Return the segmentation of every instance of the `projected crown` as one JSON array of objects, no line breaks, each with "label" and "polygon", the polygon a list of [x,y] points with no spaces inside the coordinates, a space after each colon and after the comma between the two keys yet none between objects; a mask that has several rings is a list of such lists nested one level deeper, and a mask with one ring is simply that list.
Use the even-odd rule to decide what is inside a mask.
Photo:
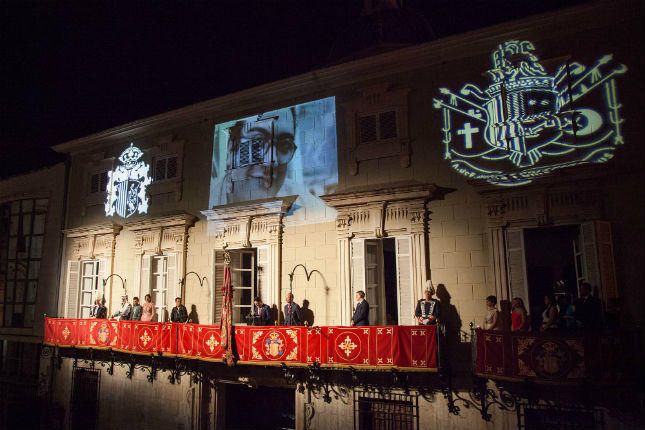
[{"label": "projected crown", "polygon": [[123,164],[125,168],[129,170],[135,166],[139,160],[143,156],[143,152],[138,148],[133,146],[132,142],[128,148],[120,155],[119,159]]},{"label": "projected crown", "polygon": [[510,92],[524,89],[539,90],[553,90],[553,77],[549,76],[539,61],[538,57],[534,55],[535,48],[531,42],[514,40],[505,42],[499,45],[496,50],[492,52],[491,56],[492,68],[486,72],[492,78],[492,83],[486,92],[491,96],[500,92],[503,85],[505,90]]}]

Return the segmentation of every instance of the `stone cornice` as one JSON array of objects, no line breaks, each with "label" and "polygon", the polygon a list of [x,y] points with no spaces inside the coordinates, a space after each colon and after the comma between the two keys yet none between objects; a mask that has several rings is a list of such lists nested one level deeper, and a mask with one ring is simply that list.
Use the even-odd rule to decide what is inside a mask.
[{"label": "stone cornice", "polygon": [[434,192],[439,188],[436,185],[417,182],[402,182],[387,185],[365,188],[349,189],[343,192],[326,195],[321,196],[321,199],[331,206],[335,208],[350,206],[357,206],[367,204],[381,204],[387,202],[391,202],[420,199],[421,200],[430,200],[433,196]]},{"label": "stone cornice", "polygon": [[229,204],[213,207],[212,209],[201,211],[202,214],[207,217],[208,221],[224,221],[232,219],[248,217],[256,217],[270,215],[282,215],[286,214],[298,196],[287,196],[285,197],[279,197]]},{"label": "stone cornice", "polygon": [[79,227],[68,229],[63,230],[64,236],[71,238],[87,236],[92,235],[96,235],[111,234],[116,235],[122,230],[123,226],[119,224],[113,223],[108,223],[104,224],[99,224]]},{"label": "stone cornice", "polygon": [[178,214],[157,217],[140,219],[135,221],[127,222],[125,225],[126,229],[137,232],[136,231],[160,228],[176,227],[181,226],[188,228],[193,225],[198,218],[193,215],[186,213],[182,213]]},{"label": "stone cornice", "polygon": [[361,59],[314,71],[223,96],[157,115],[135,121],[54,146],[54,150],[63,153],[80,152],[95,149],[102,144],[109,144],[122,139],[130,139],[164,131],[179,126],[207,120],[219,122],[246,115],[333,94],[335,89],[349,86],[372,79],[377,79],[403,71],[409,71],[478,55],[488,55],[493,45],[499,42],[500,38],[526,38],[538,31],[553,38],[571,32],[572,22],[583,22],[586,32],[607,26],[616,26],[622,21],[638,17],[638,13],[634,12],[636,2],[618,2],[600,1],[589,4],[575,6],[517,20],[433,41],[423,44]]}]

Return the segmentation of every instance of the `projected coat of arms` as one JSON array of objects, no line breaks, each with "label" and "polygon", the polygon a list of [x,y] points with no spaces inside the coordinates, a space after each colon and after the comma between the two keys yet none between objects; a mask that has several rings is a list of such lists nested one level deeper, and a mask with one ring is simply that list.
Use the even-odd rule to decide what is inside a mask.
[{"label": "projected coat of arms", "polygon": [[142,214],[147,212],[148,206],[148,199],[146,193],[146,188],[152,182],[152,178],[148,176],[149,170],[149,166],[140,160],[144,153],[138,148],[131,145],[123,152],[118,159],[122,163],[112,171],[108,172],[108,188],[107,199],[105,203],[105,212],[107,216],[113,216],[115,213],[123,218],[127,218],[137,213]]},{"label": "projected coat of arms", "polygon": [[501,186],[513,186],[526,184],[557,169],[591,163],[603,163],[612,158],[616,148],[624,143],[621,127],[620,104],[617,97],[616,78],[627,72],[627,66],[614,64],[612,55],[601,56],[591,68],[575,62],[568,62],[557,67],[554,74],[550,75],[534,53],[535,48],[530,41],[506,41],[491,53],[492,68],[486,72],[491,82],[485,90],[469,82],[456,93],[445,87],[439,90],[440,95],[433,99],[433,107],[441,110],[443,119],[442,136],[445,158],[457,172],[471,179],[482,180]]}]

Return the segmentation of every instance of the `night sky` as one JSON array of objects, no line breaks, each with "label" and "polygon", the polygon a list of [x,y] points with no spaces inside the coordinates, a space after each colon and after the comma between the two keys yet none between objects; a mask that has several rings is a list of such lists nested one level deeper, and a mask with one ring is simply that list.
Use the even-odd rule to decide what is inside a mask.
[{"label": "night sky", "polygon": [[[358,18],[363,0],[159,1],[70,2],[6,0],[0,2],[1,86],[0,135],[1,177],[7,177],[61,160],[49,147],[66,141],[138,119],[246,88],[309,71],[329,64],[339,29],[347,28]],[[581,2],[558,0],[403,0],[404,6],[423,14],[437,38]]]}]

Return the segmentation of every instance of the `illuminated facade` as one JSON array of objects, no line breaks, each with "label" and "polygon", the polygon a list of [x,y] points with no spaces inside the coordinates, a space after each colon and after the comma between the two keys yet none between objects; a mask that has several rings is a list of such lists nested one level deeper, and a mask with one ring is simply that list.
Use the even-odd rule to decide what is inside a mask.
[{"label": "illuminated facade", "polygon": [[[580,404],[579,381],[589,376],[578,366],[588,344],[567,342],[567,361],[552,353],[560,343],[525,339],[522,349],[501,335],[497,343],[526,356],[534,350],[539,359],[521,361],[528,369],[514,370],[510,364],[472,369],[469,323],[483,325],[486,295],[495,294],[503,303],[520,296],[539,325],[543,296],[557,286],[559,293],[577,296],[579,283],[588,281],[605,304],[621,299],[621,316],[627,325],[643,321],[642,266],[627,263],[643,257],[643,244],[642,135],[638,53],[626,42],[640,27],[636,13],[594,3],[345,63],[173,111],[57,146],[71,158],[56,316],[72,319],[86,317],[92,299],[105,297],[109,315],[117,311],[122,295],[153,298],[158,322],[167,322],[176,296],[184,300],[192,323],[180,332],[203,348],[183,355],[146,354],[127,348],[154,337],[144,330],[121,349],[57,348],[41,362],[51,421],[62,426],[88,421],[103,429],[130,425],[132,416],[143,417],[149,426],[163,428],[222,428],[257,418],[289,428],[357,428],[402,417],[401,428],[488,428],[485,417],[501,428],[527,427],[566,410],[591,419],[597,428],[619,428],[613,404]],[[292,291],[309,325],[323,327],[331,338],[326,347],[341,348],[319,358],[299,357],[298,366],[240,364],[231,369],[205,355],[219,347],[216,332],[198,328],[219,323],[227,253],[234,291],[232,320],[240,327],[258,294],[271,309],[274,320],[281,321],[287,291]],[[371,372],[333,362],[362,354],[377,367],[383,364],[357,346],[364,342],[378,354],[381,333],[336,337],[331,329],[350,324],[354,292],[363,289],[371,306],[370,323],[375,326],[414,325],[413,310],[430,278],[436,284],[446,331],[440,347],[442,367],[429,371],[390,370]],[[259,355],[289,355],[296,338],[282,331],[239,340]],[[561,410],[528,404],[523,378],[534,378],[538,399],[571,406]],[[509,387],[494,383],[502,376],[511,377],[519,388],[490,407],[483,404]],[[539,383],[560,378],[576,380],[554,394]],[[479,77],[487,66],[493,50],[490,87]],[[107,326],[96,338],[110,340]],[[476,370],[478,384],[469,383]]]}]

